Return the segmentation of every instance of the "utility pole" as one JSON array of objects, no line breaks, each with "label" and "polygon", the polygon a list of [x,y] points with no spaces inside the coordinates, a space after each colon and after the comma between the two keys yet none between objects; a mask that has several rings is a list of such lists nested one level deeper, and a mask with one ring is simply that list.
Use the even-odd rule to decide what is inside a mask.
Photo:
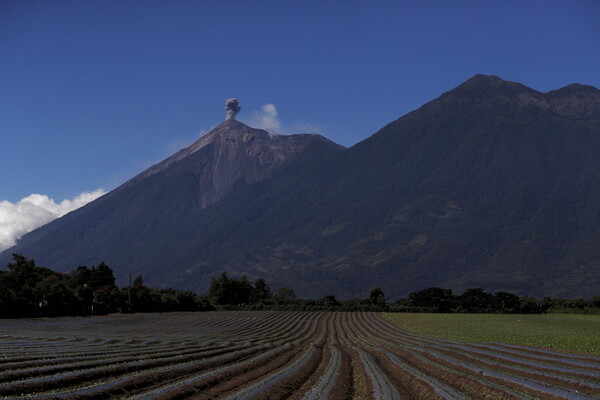
[{"label": "utility pole", "polygon": [[129,279],[128,294],[129,310],[127,311],[131,312],[132,311],[131,296],[131,274],[129,274]]}]

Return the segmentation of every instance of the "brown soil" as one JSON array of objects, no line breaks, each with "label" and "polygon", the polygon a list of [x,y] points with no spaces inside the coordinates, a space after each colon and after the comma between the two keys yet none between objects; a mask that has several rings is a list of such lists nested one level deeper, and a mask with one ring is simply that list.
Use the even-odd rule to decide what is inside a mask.
[{"label": "brown soil", "polygon": [[[221,366],[226,363],[237,362],[251,357],[260,349],[252,349],[245,353],[233,355],[229,358],[216,360],[203,360],[189,366],[185,367],[185,370],[179,369],[161,372],[159,371],[150,375],[133,377],[125,381],[110,388],[96,392],[87,394],[75,394],[69,398],[78,399],[107,399],[148,389],[153,387],[167,384],[183,377]],[[99,379],[89,375],[78,375],[69,386],[75,386],[89,382],[93,382]],[[105,369],[102,378],[107,378],[111,376],[106,374],[110,369]],[[113,376],[118,376],[124,374],[121,369],[118,374],[116,372]],[[41,390],[49,390],[57,388],[53,384],[51,388],[45,388]],[[127,372],[136,372],[136,369]]]},{"label": "brown soil", "polygon": [[[489,376],[485,376],[485,380],[507,387],[517,392],[526,393],[530,396],[538,399],[557,400],[563,399],[562,397],[554,396],[546,393],[542,393],[513,382],[498,378]],[[439,364],[443,365],[463,374],[463,379],[472,381],[474,380],[466,377],[468,376],[473,376],[473,371],[459,365],[451,363],[427,353],[422,353],[423,356]],[[488,389],[494,389],[492,386],[483,386]],[[427,363],[428,367],[431,371],[431,365]],[[513,398],[510,394],[508,398]],[[482,375],[481,379],[484,379]]]},{"label": "brown soil", "polygon": [[290,399],[294,393],[303,394],[305,393],[300,390],[308,380],[313,376],[313,378],[320,376],[315,373],[322,359],[323,349],[315,347],[317,349],[308,361],[306,365],[293,375],[274,385],[266,391],[254,397],[257,400],[281,400]]},{"label": "brown soil", "polygon": [[574,390],[594,396],[600,395],[600,389],[596,389],[589,386],[582,382],[578,382],[576,383],[555,377],[549,376],[533,371],[516,371],[510,367],[494,363],[486,363],[472,357],[458,353],[436,349],[436,351],[450,356],[456,359],[474,366],[480,366],[484,368],[488,368],[509,374],[517,374],[521,377],[527,378],[531,380],[548,384],[548,385],[562,387]]},{"label": "brown soil", "polygon": [[389,359],[386,355],[379,351],[372,349],[365,349],[368,353],[372,355],[378,365],[389,379],[400,394],[401,398],[414,399],[421,399],[432,400],[442,398],[434,390],[431,386],[417,377],[401,369]]},{"label": "brown soil", "polygon": [[184,387],[156,398],[158,399],[183,399],[194,398],[211,399],[220,398],[237,390],[242,387],[250,385],[259,380],[290,363],[301,353],[301,348],[282,349],[282,351],[269,358],[264,360],[262,364],[254,364],[241,367],[210,378],[204,381],[196,383],[192,385]]},{"label": "brown soil", "polygon": [[344,348],[340,348],[341,358],[341,364],[338,376],[337,376],[335,384],[329,394],[329,399],[334,400],[343,400],[355,398],[355,391],[353,378],[354,376],[352,361],[350,356]]},{"label": "brown soil", "polygon": [[293,393],[291,393],[288,397],[289,400],[299,400],[307,393],[316,385],[317,385],[323,376],[331,359],[331,349],[325,348],[320,351],[321,357],[319,364],[317,366],[307,378],[300,388]]},{"label": "brown soil", "polygon": [[364,366],[361,361],[356,351],[348,347],[347,350],[350,355],[351,360],[352,380],[352,386],[354,389],[354,395],[353,399],[370,400],[374,400],[373,393],[373,386],[371,381],[369,378]]}]

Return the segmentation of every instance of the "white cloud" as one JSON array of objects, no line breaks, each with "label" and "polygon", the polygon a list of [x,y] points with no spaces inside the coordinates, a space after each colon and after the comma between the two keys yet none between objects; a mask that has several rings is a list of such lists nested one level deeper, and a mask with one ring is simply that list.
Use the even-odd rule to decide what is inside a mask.
[{"label": "white cloud", "polygon": [[323,134],[323,130],[315,124],[303,122],[286,123],[285,125],[280,121],[276,105],[268,103],[264,105],[258,110],[251,110],[245,117],[237,118],[241,121],[254,128],[264,129],[265,130],[272,134],[316,133]]},{"label": "white cloud", "polygon": [[85,192],[80,194],[71,200],[67,199],[57,203],[46,195],[36,194],[32,194],[15,203],[7,201],[0,201],[0,252],[16,244],[16,241],[25,234],[88,203],[105,194],[104,189],[98,189],[91,192]]},{"label": "white cloud", "polygon": [[249,126],[256,128],[265,130],[272,134],[277,134],[281,133],[281,123],[278,117],[278,113],[275,105],[271,104],[265,104],[258,111],[256,110],[251,111],[249,116],[246,121]]}]

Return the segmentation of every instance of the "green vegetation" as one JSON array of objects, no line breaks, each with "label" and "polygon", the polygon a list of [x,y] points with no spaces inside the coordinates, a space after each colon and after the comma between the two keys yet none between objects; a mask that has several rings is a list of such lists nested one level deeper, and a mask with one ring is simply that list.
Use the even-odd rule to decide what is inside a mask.
[{"label": "green vegetation", "polygon": [[271,298],[271,290],[265,281],[259,278],[253,284],[244,276],[240,279],[230,279],[225,271],[219,278],[212,277],[209,296],[213,303],[219,305],[228,305],[251,304],[259,303]]},{"label": "green vegetation", "polygon": [[386,311],[398,312],[427,313],[491,313],[514,314],[568,313],[581,314],[600,314],[600,296],[596,296],[590,299],[581,298],[565,299],[545,297],[540,300],[526,296],[521,297],[507,292],[486,293],[482,288],[467,289],[460,295],[453,294],[452,290],[434,287],[411,293],[405,298],[399,299],[387,307]]},{"label": "green vegetation", "polygon": [[231,278],[224,271],[219,278],[212,277],[209,292],[209,299],[219,310],[276,310],[281,311],[285,310],[292,311],[382,311],[386,310],[385,298],[382,290],[378,287],[371,289],[368,299],[353,299],[341,301],[330,295],[317,299],[297,299],[292,288],[280,288],[272,294],[270,287],[264,280],[259,278],[254,282],[250,282],[244,275],[240,278]]},{"label": "green vegetation", "polygon": [[415,333],[465,342],[479,343],[494,342],[541,347],[545,348],[588,353],[593,354],[600,354],[600,315],[547,314],[543,315],[471,314],[441,314],[387,313],[383,316],[389,321],[401,328]]},{"label": "green vegetation", "polygon": [[193,292],[150,288],[144,285],[143,277],[139,275],[129,287],[117,289],[112,269],[103,262],[91,268],[80,266],[66,275],[36,265],[35,261],[18,254],[13,254],[13,262],[7,265],[8,271],[0,271],[0,318],[77,315],[93,315],[120,312],[151,312],[229,310],[347,311],[363,311],[411,313],[459,313],[534,314],[553,313],[600,314],[600,295],[590,299],[579,298],[564,299],[520,297],[506,292],[487,293],[482,288],[470,288],[460,295],[453,295],[452,290],[434,287],[410,293],[407,297],[388,303],[381,287],[372,287],[366,297],[340,300],[331,294],[317,299],[297,299],[292,288],[280,287],[273,293],[265,279],[259,278],[252,282],[245,276],[233,278],[223,271],[219,277],[212,276],[208,296],[202,298]]},{"label": "green vegetation", "polygon": [[192,292],[177,291],[172,289],[154,289],[145,287],[141,276],[136,277],[134,287],[118,289],[115,285],[115,280],[112,269],[103,262],[91,268],[81,266],[67,274],[58,273],[36,265],[35,261],[18,254],[13,254],[13,262],[7,265],[8,271],[0,271],[0,318],[31,317],[48,317],[70,315],[93,315],[119,312],[196,311],[213,309],[209,302]]}]

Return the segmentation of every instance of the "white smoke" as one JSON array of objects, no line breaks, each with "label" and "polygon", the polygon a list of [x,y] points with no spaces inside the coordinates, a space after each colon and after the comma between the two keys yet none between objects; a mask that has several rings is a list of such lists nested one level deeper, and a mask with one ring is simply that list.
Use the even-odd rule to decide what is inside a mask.
[{"label": "white smoke", "polygon": [[71,200],[66,199],[58,203],[46,195],[36,194],[32,194],[22,199],[16,203],[12,203],[6,200],[0,202],[0,252],[15,245],[18,239],[25,234],[88,203],[105,194],[104,189],[98,189],[91,192],[85,192],[80,194]]},{"label": "white smoke", "polygon": [[281,129],[282,125],[279,119],[277,110],[274,104],[265,104],[257,111],[255,110],[251,112],[248,121],[248,125],[259,129],[263,129],[272,134],[277,134],[281,133]]}]

